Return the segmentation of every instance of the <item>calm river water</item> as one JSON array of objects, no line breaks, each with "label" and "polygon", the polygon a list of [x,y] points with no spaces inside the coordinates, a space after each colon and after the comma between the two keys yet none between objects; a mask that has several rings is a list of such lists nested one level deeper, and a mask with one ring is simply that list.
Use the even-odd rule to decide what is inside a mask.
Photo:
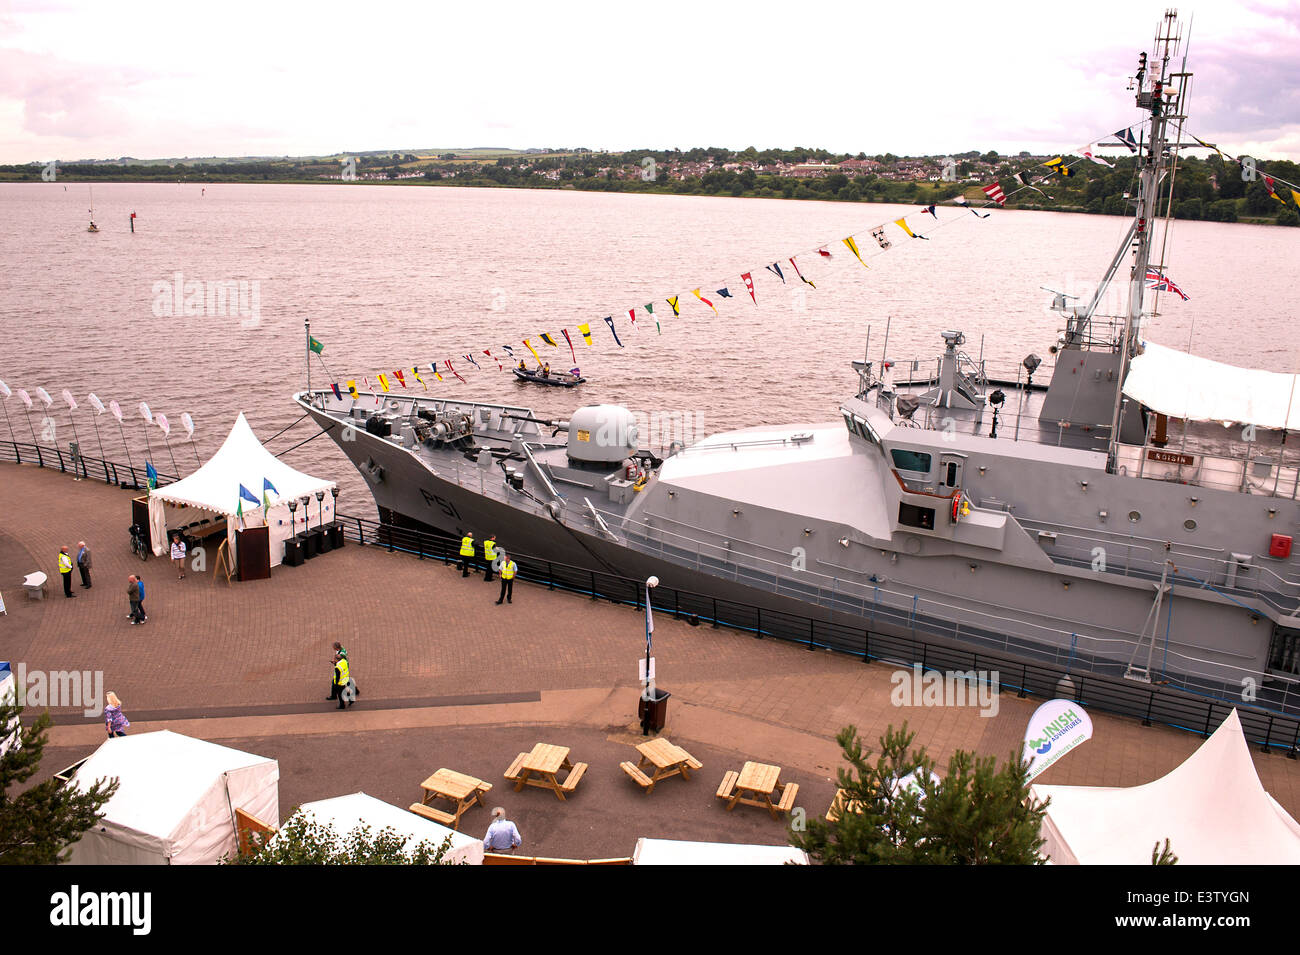
[{"label": "calm river water", "polygon": [[[1031,350],[1046,358],[1061,325],[1040,285],[1085,295],[1107,265],[1127,223],[1114,217],[997,211],[983,221],[960,209],[939,209],[939,223],[915,207],[772,200],[422,187],[145,184],[40,184],[0,184],[0,377],[14,389],[44,387],[56,400],[54,422],[63,430],[69,416],[58,394],[68,387],[80,404],[75,417],[87,453],[97,454],[85,393],[118,400],[128,416],[127,439],[139,463],[146,437],[137,407],[142,399],[173,423],[172,451],[185,474],[196,464],[179,424],[182,411],[194,416],[199,456],[213,452],[241,409],[264,439],[298,417],[289,395],[305,384],[303,320],[309,317],[330,375],[313,360],[313,386],[451,358],[468,383],[430,381],[430,392],[528,405],[545,415],[566,415],[581,403],[616,402],[647,413],[688,413],[709,432],[753,424],[831,420],[855,382],[848,361],[862,355],[870,325],[872,357],[878,360],[888,318],[893,358],[937,355],[943,329],[965,330],[968,353],[1011,366]],[[1186,303],[1163,296],[1147,337],[1217,359],[1279,371],[1300,370],[1300,351],[1292,338],[1300,229],[1178,221],[1172,228],[1167,271],[1191,298]],[[479,353],[528,338],[559,368],[571,363],[559,329],[569,328],[587,384],[573,391],[519,384]],[[179,314],[154,288],[179,274],[183,282],[255,282],[257,314]],[[327,437],[286,455],[292,465],[340,481],[346,511],[374,513],[363,483]],[[107,414],[99,420],[107,457],[123,459],[117,426]],[[5,403],[18,440],[32,439],[16,396]],[[269,446],[276,452],[312,435],[305,421]],[[148,432],[160,470],[172,470],[156,427]],[[910,240],[891,220],[903,215],[931,241]],[[864,269],[839,240],[853,233],[871,269]],[[894,248],[881,255],[870,231],[883,223]],[[739,275],[752,271],[759,307],[752,304]],[[584,347],[575,326],[589,321],[596,345]],[[690,294],[697,286],[719,308],[717,317]],[[625,348],[617,347],[602,319],[612,314]],[[787,263],[792,254],[816,290],[802,284]],[[661,335],[639,307],[653,301]],[[543,331],[557,336],[558,350],[538,343]],[[681,296],[681,317],[674,318],[666,298]],[[480,359],[481,371],[457,359],[468,351]],[[99,234],[85,231],[92,201]],[[786,285],[763,266],[780,262]],[[640,310],[636,330],[629,327],[627,309]]]}]

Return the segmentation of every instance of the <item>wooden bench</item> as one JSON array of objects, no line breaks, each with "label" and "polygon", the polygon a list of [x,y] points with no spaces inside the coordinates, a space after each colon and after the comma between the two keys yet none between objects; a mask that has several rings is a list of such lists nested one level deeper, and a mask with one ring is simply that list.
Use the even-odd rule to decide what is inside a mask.
[{"label": "wooden bench", "polygon": [[522,772],[522,765],[528,754],[520,752],[505,773],[504,777],[515,782],[519,779]]},{"label": "wooden bench", "polygon": [[716,797],[720,799],[731,799],[736,784],[739,779],[739,773],[736,771],[728,771],[725,775],[716,793]]},{"label": "wooden bench", "polygon": [[698,770],[704,767],[702,763],[693,757],[687,758],[686,765],[692,770]]},{"label": "wooden bench", "polygon": [[777,810],[782,813],[788,813],[794,806],[799,787],[796,783],[787,783],[785,787],[780,801],[777,805]]},{"label": "wooden bench", "polygon": [[458,828],[458,819],[455,814],[449,813],[418,803],[414,803],[408,807],[411,812],[436,822]]},{"label": "wooden bench", "polygon": [[654,786],[654,781],[640,770],[636,765],[629,761],[624,761],[619,765],[630,778],[648,792],[652,790]]},{"label": "wooden bench", "polygon": [[571,793],[575,791],[577,786],[589,765],[580,761],[573,766],[561,787],[564,792]]}]

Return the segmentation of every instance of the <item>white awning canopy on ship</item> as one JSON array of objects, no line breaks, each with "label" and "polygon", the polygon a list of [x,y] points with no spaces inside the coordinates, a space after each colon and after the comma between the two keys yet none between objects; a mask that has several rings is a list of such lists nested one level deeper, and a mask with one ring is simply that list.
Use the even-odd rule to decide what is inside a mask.
[{"label": "white awning canopy on ship", "polygon": [[1143,342],[1144,352],[1132,359],[1123,390],[1124,394],[1157,412],[1174,418],[1247,424],[1276,429],[1300,429],[1300,391],[1297,387],[1297,375],[1243,368],[1196,356],[1151,342]]},{"label": "white awning canopy on ship", "polygon": [[1046,841],[1042,851],[1055,864],[1149,865],[1153,846],[1167,839],[1180,864],[1227,865],[1300,864],[1300,826],[1264,788],[1259,779],[1235,708],[1221,726],[1181,765],[1163,777],[1146,784],[1127,788],[1050,785],[1033,785],[1030,790],[1037,799],[1051,798],[1041,832]]},{"label": "white awning canopy on ship", "polygon": [[[269,536],[271,565],[280,564],[283,553],[282,541],[307,528],[308,519],[316,527],[319,510],[325,523],[333,519],[333,496],[329,492],[337,484],[298,471],[268,452],[257,438],[241,411],[222,447],[195,472],[176,483],[153,489],[149,495],[149,511],[154,554],[162,556],[169,545],[167,530],[187,523],[167,507],[193,507],[216,513],[228,519],[227,534],[232,553],[242,503],[242,518],[245,526],[260,526],[264,521],[272,529]],[[268,480],[274,489],[265,493],[270,509],[241,497],[241,486],[260,501],[264,500],[264,489]],[[286,502],[308,497],[312,505],[297,508],[296,520]],[[321,502],[315,502],[316,492],[325,492]]]}]

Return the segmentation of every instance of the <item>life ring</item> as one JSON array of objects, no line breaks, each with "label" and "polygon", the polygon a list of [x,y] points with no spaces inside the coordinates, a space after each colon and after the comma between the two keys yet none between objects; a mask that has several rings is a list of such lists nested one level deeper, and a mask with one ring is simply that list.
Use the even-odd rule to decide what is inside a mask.
[{"label": "life ring", "polygon": [[963,496],[962,492],[958,491],[954,493],[952,500],[951,519],[953,524],[958,523],[961,512],[963,500]]}]

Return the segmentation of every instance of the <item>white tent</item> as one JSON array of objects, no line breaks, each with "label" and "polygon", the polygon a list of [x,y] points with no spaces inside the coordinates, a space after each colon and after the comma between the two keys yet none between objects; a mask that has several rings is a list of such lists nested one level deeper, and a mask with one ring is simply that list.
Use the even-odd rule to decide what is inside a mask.
[{"label": "white tent", "polygon": [[1030,790],[1037,799],[1052,798],[1041,828],[1046,843],[1041,851],[1056,864],[1150,864],[1152,846],[1167,839],[1180,864],[1300,864],[1300,825],[1264,790],[1256,772],[1236,710],[1182,765],[1157,781],[1129,788],[1035,785]]},{"label": "white tent", "polygon": [[1249,423],[1268,428],[1300,429],[1300,389],[1296,388],[1297,376],[1235,366],[1196,356],[1151,342],[1143,342],[1143,353],[1133,358],[1123,388],[1124,394],[1141,402],[1149,408],[1172,417],[1209,421]]},{"label": "white tent", "polygon": [[[16,705],[16,685],[9,662],[0,661],[0,703]],[[18,742],[21,729],[19,717],[15,717],[9,726],[0,725],[0,755],[4,754],[13,745]]]},{"label": "white tent", "polygon": [[[175,483],[154,489],[149,493],[149,517],[154,554],[161,556],[168,550],[168,517],[173,528],[190,522],[193,518],[175,508],[193,507],[226,517],[229,548],[233,558],[235,547],[235,530],[240,526],[237,514],[242,504],[243,526],[260,526],[264,518],[269,528],[270,565],[280,564],[283,557],[283,541],[312,525],[333,520],[333,482],[302,474],[274,456],[262,446],[241,412],[221,448],[195,472]],[[241,486],[261,502],[266,480],[276,491],[266,493],[271,505],[264,515],[262,505],[241,497]],[[298,508],[295,522],[286,502],[308,496],[310,504]],[[316,502],[316,492],[324,492],[323,500]]]},{"label": "white tent", "polygon": [[331,825],[341,838],[362,824],[370,826],[373,834],[388,827],[409,837],[405,845],[408,850],[424,840],[439,846],[449,835],[453,841],[445,861],[475,865],[483,864],[484,850],[483,841],[433,822],[404,809],[392,805],[362,792],[303,804],[296,813],[308,814],[318,823]]},{"label": "white tent", "polygon": [[99,779],[119,778],[119,787],[106,805],[104,817],[72,847],[69,861],[75,864],[214,864],[237,851],[234,809],[241,809],[272,825],[279,821],[278,768],[277,761],[167,731],[161,731],[108,739],[77,770],[70,784],[85,792]]},{"label": "white tent", "polygon": [[808,856],[803,851],[791,846],[732,844],[639,838],[634,849],[633,865],[758,865],[809,864]]}]

